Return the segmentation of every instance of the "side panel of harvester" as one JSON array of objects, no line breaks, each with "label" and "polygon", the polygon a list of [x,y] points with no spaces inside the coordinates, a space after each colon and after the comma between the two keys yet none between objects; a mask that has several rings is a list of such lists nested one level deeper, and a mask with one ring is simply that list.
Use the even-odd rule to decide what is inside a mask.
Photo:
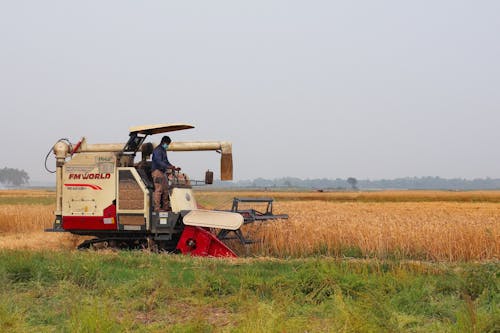
[{"label": "side panel of harvester", "polygon": [[117,182],[118,186],[117,195],[117,212],[118,226],[119,230],[134,231],[143,231],[150,230],[150,193],[137,171],[134,167],[122,167],[117,169]]},{"label": "side panel of harvester", "polygon": [[62,225],[64,230],[117,230],[116,207],[116,157],[115,153],[103,152],[101,153],[80,153],[76,154],[63,166],[62,189]]}]

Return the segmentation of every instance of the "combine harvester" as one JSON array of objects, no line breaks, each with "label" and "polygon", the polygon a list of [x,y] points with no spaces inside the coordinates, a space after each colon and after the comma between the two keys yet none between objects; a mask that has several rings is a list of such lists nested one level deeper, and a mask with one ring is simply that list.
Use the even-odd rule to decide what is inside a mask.
[{"label": "combine harvester", "polygon": [[[145,143],[146,136],[194,128],[194,126],[186,124],[161,124],[130,128],[128,143],[122,144],[88,144],[84,137],[75,146],[65,139],[59,140],[52,148],[56,158],[56,206],[54,227],[45,231],[60,232],[69,232],[73,234],[96,237],[80,244],[77,248],[87,248],[95,244],[113,247],[144,247],[166,251],[175,251],[196,256],[236,257],[235,253],[224,244],[221,240],[238,239],[245,244],[251,242],[244,237],[240,229],[243,224],[278,218],[288,218],[288,215],[273,215],[272,210],[272,198],[234,198],[233,209],[226,211],[199,209],[191,185],[212,184],[213,172],[207,170],[204,181],[191,181],[187,175],[174,170],[168,172],[170,209],[166,211],[155,212],[153,208],[153,198],[154,187],[151,175],[151,163],[150,158],[154,147],[152,143]],[[232,143],[224,141],[196,142],[172,142],[169,146],[168,151],[215,151],[221,154],[221,180],[233,180]],[[238,202],[267,203],[267,209],[263,213],[253,209],[239,210]],[[136,163],[135,156],[141,150],[141,161]],[[235,237],[229,237],[229,233],[234,233]]]}]

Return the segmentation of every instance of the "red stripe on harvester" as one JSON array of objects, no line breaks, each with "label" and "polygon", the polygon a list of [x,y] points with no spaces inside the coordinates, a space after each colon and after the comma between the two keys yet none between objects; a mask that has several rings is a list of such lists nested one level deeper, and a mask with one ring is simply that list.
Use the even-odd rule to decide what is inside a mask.
[{"label": "red stripe on harvester", "polygon": [[89,187],[95,190],[101,190],[103,189],[99,186],[90,184],[64,184],[64,186],[69,187]]}]

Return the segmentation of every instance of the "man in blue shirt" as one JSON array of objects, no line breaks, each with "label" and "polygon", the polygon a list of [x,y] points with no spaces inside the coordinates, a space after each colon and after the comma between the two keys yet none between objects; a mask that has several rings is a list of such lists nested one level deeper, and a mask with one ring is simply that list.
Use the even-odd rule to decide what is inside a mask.
[{"label": "man in blue shirt", "polygon": [[168,181],[166,175],[167,170],[181,170],[177,168],[168,161],[167,154],[168,145],[172,142],[168,136],[164,136],[161,141],[161,142],[154,150],[152,156],[152,175],[154,186],[154,193],[153,197],[154,203],[154,210],[157,212],[161,210],[168,210],[169,195],[168,192]]}]

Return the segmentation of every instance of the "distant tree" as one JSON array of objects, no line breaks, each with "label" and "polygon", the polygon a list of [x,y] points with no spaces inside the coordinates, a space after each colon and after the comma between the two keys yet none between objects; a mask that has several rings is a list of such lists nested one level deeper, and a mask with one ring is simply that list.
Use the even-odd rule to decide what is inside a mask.
[{"label": "distant tree", "polygon": [[353,177],[349,177],[347,180],[347,183],[351,186],[353,190],[357,190],[358,189],[357,184],[358,183],[357,179]]},{"label": "distant tree", "polygon": [[22,170],[4,167],[3,169],[0,169],[0,183],[7,185],[20,186],[28,183],[29,181],[29,176],[26,171]]}]

